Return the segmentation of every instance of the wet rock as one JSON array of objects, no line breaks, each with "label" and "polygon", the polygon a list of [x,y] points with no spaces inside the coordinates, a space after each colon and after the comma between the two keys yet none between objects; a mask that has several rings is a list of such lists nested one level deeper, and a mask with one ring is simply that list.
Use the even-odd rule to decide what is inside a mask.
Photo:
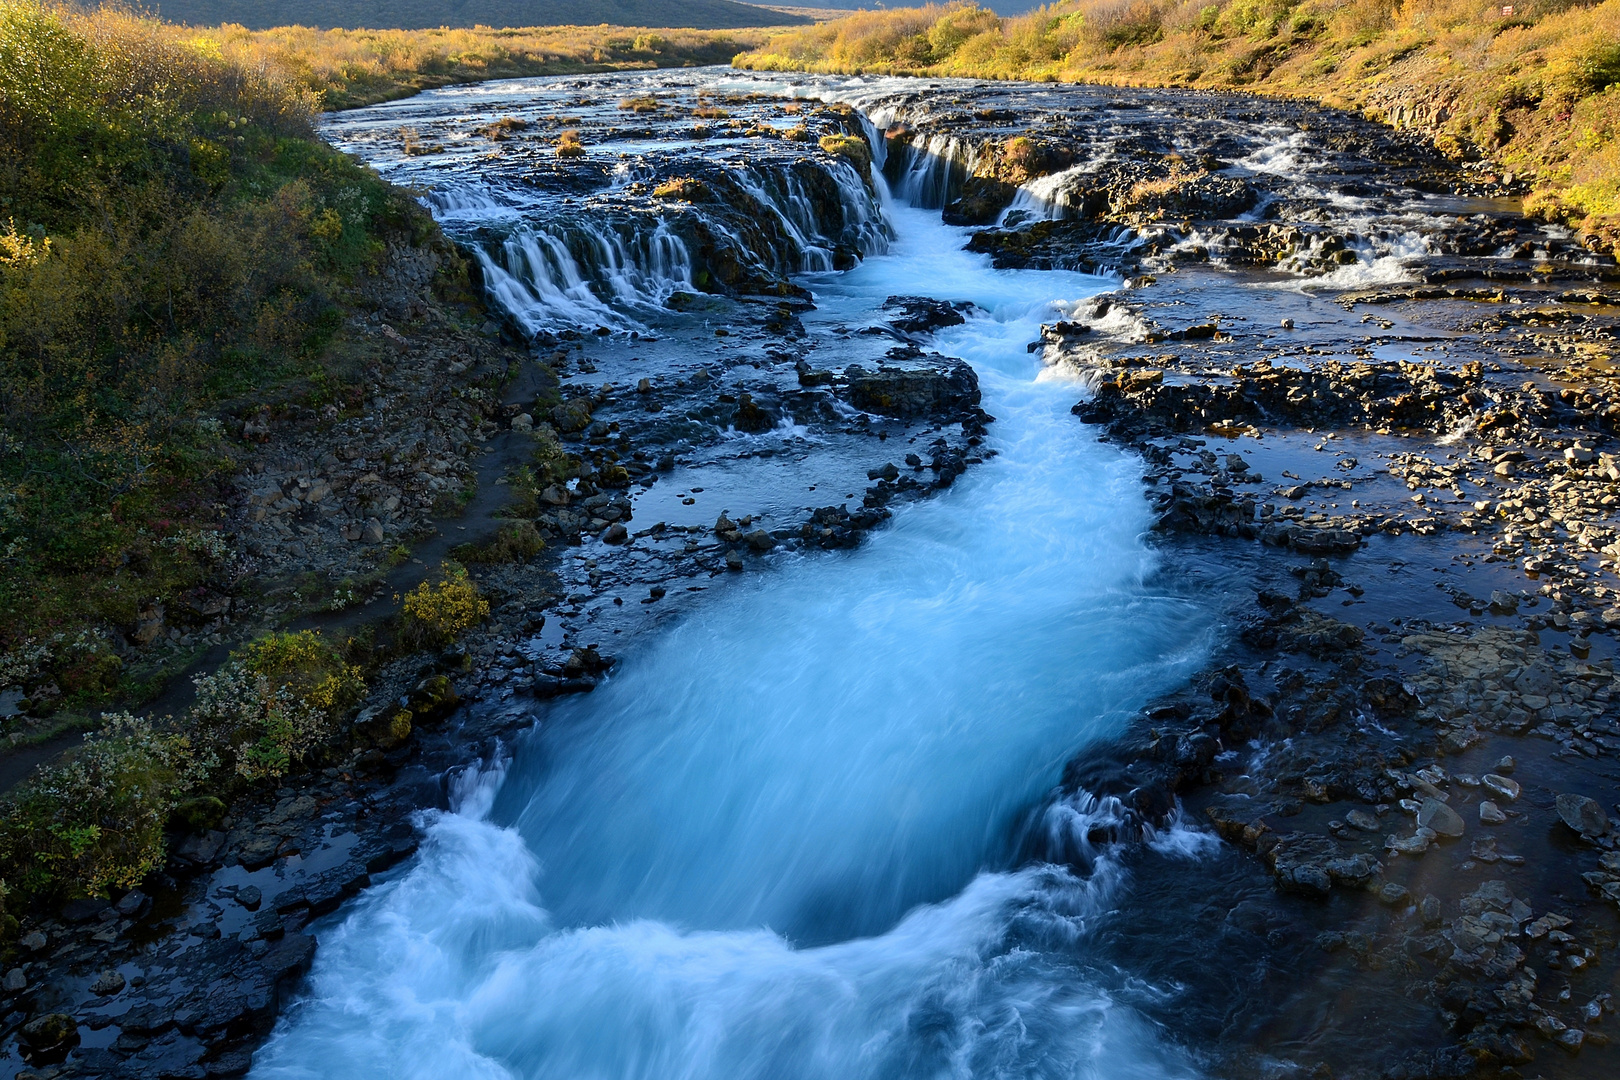
[{"label": "wet rock", "polygon": [[1427,798],[1422,801],[1417,820],[1420,827],[1431,829],[1439,836],[1455,839],[1461,837],[1466,830],[1465,822],[1458,814],[1444,803],[1435,798]]},{"label": "wet rock", "polygon": [[737,430],[750,433],[762,433],[770,430],[776,426],[777,418],[771,411],[758,403],[752,395],[746,392],[739,395],[737,407],[732,421]]},{"label": "wet rock", "polygon": [[110,969],[102,972],[89,988],[91,993],[101,996],[107,996],[116,995],[124,989],[126,982],[124,975],[115,969]]},{"label": "wet rock", "polygon": [[959,325],[965,322],[963,311],[972,306],[965,303],[955,303],[917,296],[890,296],[883,305],[885,311],[893,312],[889,319],[890,325],[905,333],[917,334],[930,332],[946,326]]},{"label": "wet rock", "polygon": [[1558,815],[1567,827],[1584,837],[1594,838],[1606,835],[1609,830],[1609,821],[1600,804],[1592,798],[1565,792],[1556,797],[1555,804]]},{"label": "wet rock", "polygon": [[1365,852],[1344,857],[1334,840],[1316,834],[1292,833],[1276,839],[1263,854],[1271,865],[1278,885],[1282,890],[1312,895],[1326,895],[1335,884],[1351,888],[1366,888],[1384,867]]},{"label": "wet rock", "polygon": [[869,470],[867,474],[869,480],[884,480],[892,482],[898,480],[900,473],[899,469],[891,461],[880,468]]},{"label": "wet rock", "polygon": [[727,569],[731,571],[741,571],[744,565],[742,556],[737,550],[729,550],[723,559]]},{"label": "wet rock", "polygon": [[977,377],[972,368],[963,362],[941,357],[938,366],[917,368],[878,367],[874,372],[853,364],[845,372],[850,404],[866,411],[901,417],[920,416],[954,416],[978,405],[981,397]]},{"label": "wet rock", "polygon": [[27,988],[28,982],[25,971],[21,967],[9,970],[0,983],[0,989],[7,993],[19,993]]},{"label": "wet rock", "polygon": [[288,933],[266,953],[261,962],[264,968],[273,979],[296,978],[307,972],[312,962],[316,948],[316,938],[300,933]]},{"label": "wet rock", "polygon": [[112,906],[107,900],[98,898],[86,898],[69,901],[61,910],[62,919],[70,923],[85,923],[97,918]]},{"label": "wet rock", "polygon": [[991,225],[1013,201],[1017,192],[1017,186],[995,178],[974,176],[967,179],[963,184],[960,197],[946,206],[941,214],[947,224],[962,226]]},{"label": "wet rock", "polygon": [[1347,823],[1357,829],[1368,832],[1378,832],[1379,824],[1377,817],[1367,810],[1356,808],[1346,814]]},{"label": "wet rock", "polygon": [[775,541],[769,533],[762,529],[756,529],[739,537],[749,548],[758,553],[764,553],[770,551],[775,545]]},{"label": "wet rock", "polygon": [[1480,778],[1483,786],[1507,801],[1515,801],[1519,796],[1522,788],[1517,782],[1499,774],[1487,773]]},{"label": "wet rock", "polygon": [[31,1019],[18,1030],[18,1042],[23,1058],[31,1065],[53,1064],[62,1061],[73,1048],[79,1044],[80,1039],[77,1025],[71,1016],[64,1013],[51,1013]]},{"label": "wet rock", "polygon": [[1479,803],[1478,816],[1481,824],[1494,825],[1505,823],[1508,819],[1506,814],[1493,802],[1486,800]]}]

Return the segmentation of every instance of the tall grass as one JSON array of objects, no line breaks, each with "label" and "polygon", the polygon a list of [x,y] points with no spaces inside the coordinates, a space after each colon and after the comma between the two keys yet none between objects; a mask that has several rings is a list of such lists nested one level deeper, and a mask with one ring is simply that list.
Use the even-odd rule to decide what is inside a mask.
[{"label": "tall grass", "polygon": [[1078,81],[1119,85],[1211,87],[1310,98],[1424,130],[1459,156],[1488,154],[1507,171],[1535,179],[1530,210],[1582,226],[1595,247],[1620,248],[1620,26],[1620,1],[1533,0],[1504,7],[1480,0],[1066,0],[1008,19],[968,2],[874,12],[773,35],[764,46],[735,60],[743,68]]},{"label": "tall grass", "polygon": [[180,31],[191,42],[229,57],[247,68],[278,71],[318,97],[324,109],[347,108],[400,97],[437,86],[490,79],[728,63],[736,53],[761,46],[768,37],[768,31],[632,29],[605,26],[496,29],[486,27],[419,30],[314,29],[297,25],[253,32],[237,24]]}]

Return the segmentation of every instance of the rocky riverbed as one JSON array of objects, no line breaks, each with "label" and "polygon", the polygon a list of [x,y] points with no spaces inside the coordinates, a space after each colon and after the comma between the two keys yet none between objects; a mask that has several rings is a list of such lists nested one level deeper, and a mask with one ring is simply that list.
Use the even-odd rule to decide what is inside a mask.
[{"label": "rocky riverbed", "polygon": [[[422,809],[455,805],[554,700],[594,690],[629,644],[700,609],[731,580],[857,545],[901,504],[940,492],[998,452],[974,368],[937,350],[938,333],[983,315],[960,295],[893,295],[862,324],[821,317],[815,278],[877,254],[885,242],[877,183],[969,230],[962,243],[1005,267],[1105,270],[1119,286],[1066,306],[1027,345],[1050,377],[1074,384],[1074,419],[1139,457],[1165,580],[1211,599],[1223,626],[1202,673],[1146,708],[1119,739],[1075,758],[1042,816],[1079,815],[1089,832],[1027,828],[1022,857],[1090,872],[1100,857],[1129,867],[1130,885],[1091,962],[1170,989],[1156,995],[1113,988],[1214,1074],[1240,1076],[1599,1076],[1612,1069],[1620,877],[1616,655],[1620,405],[1610,362],[1620,270],[1516,212],[1512,185],[1483,161],[1459,167],[1423,145],[1338,113],[1207,95],[887,82],[742,89],[664,74],[643,86],[609,79],[495,87],[448,117],[427,99],[357,116],[333,136],[420,181],[435,157],[391,149],[402,122],[453,161],[497,160],[541,200],[562,193],[562,231],[488,213],[477,185],[443,185],[427,196],[479,266],[500,316],[475,329],[445,317],[408,259],[393,303],[356,330],[376,342],[375,393],[332,416],[234,416],[233,435],[250,464],[230,511],[243,583],[202,626],[153,610],[143,648],[203,648],[297,609],[314,626],[381,619],[393,593],[456,553],[492,599],[492,620],[449,651],[388,659],[346,738],[310,770],[171,837],[169,865],[140,891],[27,918],[3,976],[4,1076],[238,1076],[299,986],[331,913],[415,853]],[[535,271],[540,232],[563,246],[583,279]],[[562,130],[624,148],[618,159],[557,155]],[[487,554],[516,523],[543,543],[515,557]],[[1208,841],[1197,861],[1165,854],[1164,837],[1192,831]],[[638,248],[653,204],[677,246]],[[406,738],[375,722],[402,709],[412,715]],[[836,140],[868,132],[865,160]],[[297,608],[316,589],[327,612]]]}]

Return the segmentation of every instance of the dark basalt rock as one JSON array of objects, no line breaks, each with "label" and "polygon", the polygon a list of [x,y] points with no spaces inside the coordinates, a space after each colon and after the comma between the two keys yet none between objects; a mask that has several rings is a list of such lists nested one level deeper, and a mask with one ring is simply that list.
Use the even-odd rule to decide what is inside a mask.
[{"label": "dark basalt rock", "polygon": [[856,364],[845,370],[849,404],[866,411],[901,417],[924,416],[958,416],[979,405],[981,398],[976,372],[964,362],[941,357],[939,366],[923,368],[900,368],[883,366],[872,372]]},{"label": "dark basalt rock", "polygon": [[942,217],[947,224],[963,226],[980,226],[992,224],[1012,202],[1017,192],[1016,186],[997,179],[985,177],[970,177],[963,183],[961,196],[944,207]]},{"label": "dark basalt rock", "polygon": [[889,296],[884,304],[884,310],[897,312],[889,320],[890,325],[903,332],[917,334],[930,332],[943,327],[962,324],[966,321],[963,312],[972,306],[964,302],[951,302],[917,296]]}]

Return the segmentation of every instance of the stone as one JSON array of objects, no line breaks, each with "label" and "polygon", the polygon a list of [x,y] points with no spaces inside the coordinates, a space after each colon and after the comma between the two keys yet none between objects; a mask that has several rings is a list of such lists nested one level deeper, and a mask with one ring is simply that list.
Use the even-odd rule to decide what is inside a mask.
[{"label": "stone", "polygon": [[735,550],[731,550],[726,553],[724,561],[728,570],[735,571],[741,571],[743,568],[743,560],[741,554]]},{"label": "stone", "polygon": [[740,537],[741,541],[745,543],[753,550],[760,553],[768,552],[775,546],[775,540],[764,529],[756,529]]},{"label": "stone", "polygon": [[1440,836],[1454,839],[1462,836],[1465,831],[1465,824],[1462,818],[1453,810],[1437,799],[1427,797],[1421,804],[1417,819],[1420,827],[1431,829]]},{"label": "stone", "polygon": [[1572,830],[1586,837],[1602,837],[1609,832],[1609,822],[1600,804],[1588,797],[1570,793],[1557,795],[1555,803],[1559,817]]},{"label": "stone", "polygon": [[919,296],[889,296],[883,305],[885,310],[894,310],[898,313],[888,321],[897,329],[906,333],[924,333],[946,326],[959,325],[965,322],[965,317],[961,310],[970,306],[964,303],[955,303]]},{"label": "stone", "polygon": [[45,934],[37,929],[23,936],[20,942],[21,946],[31,952],[37,952],[45,948],[48,942]]},{"label": "stone", "polygon": [[629,533],[626,526],[621,523],[616,522],[609,525],[602,533],[600,538],[604,543],[617,545],[627,542]]},{"label": "stone", "polygon": [[266,953],[262,961],[264,967],[274,979],[295,978],[305,974],[312,962],[316,946],[315,937],[300,933],[288,933]]},{"label": "stone", "polygon": [[0,984],[0,988],[9,993],[17,993],[27,989],[28,981],[24,971],[21,967],[9,970]]},{"label": "stone", "polygon": [[904,369],[885,367],[870,372],[856,364],[846,369],[849,400],[854,407],[865,411],[896,416],[947,415],[958,413],[979,405],[981,396],[976,373],[965,362],[940,357],[940,367],[932,369]]},{"label": "stone", "polygon": [[114,906],[119,915],[125,918],[137,918],[151,908],[150,899],[141,890],[132,890],[121,898]]},{"label": "stone", "polygon": [[1516,769],[1516,762],[1514,758],[1510,756],[1504,756],[1495,764],[1495,772],[1502,775],[1509,775]]},{"label": "stone", "polygon": [[532,416],[527,413],[520,413],[511,420],[510,426],[513,431],[521,433],[525,433],[532,432],[534,425]]},{"label": "stone", "polygon": [[235,901],[248,910],[253,911],[258,909],[262,903],[263,897],[261,889],[257,886],[250,885],[239,889],[235,895]]},{"label": "stone", "polygon": [[111,996],[120,993],[126,985],[126,979],[117,969],[108,969],[100,974],[90,987],[91,992],[99,996]]},{"label": "stone", "polygon": [[384,542],[384,529],[380,520],[374,516],[366,520],[361,532],[361,538],[364,543],[376,545]]},{"label": "stone", "polygon": [[1346,813],[1346,822],[1357,829],[1368,832],[1376,832],[1379,828],[1378,818],[1372,813],[1359,807]]},{"label": "stone", "polygon": [[1481,823],[1487,825],[1495,825],[1507,822],[1507,815],[1492,801],[1482,801],[1479,806],[1478,816]]},{"label": "stone", "polygon": [[1406,902],[1410,897],[1409,889],[1395,882],[1386,882],[1379,890],[1378,895],[1381,902],[1388,905],[1394,905]]},{"label": "stone", "polygon": [[1517,800],[1521,792],[1521,785],[1515,781],[1499,774],[1487,773],[1481,778],[1482,784],[1496,794],[1509,801]]},{"label": "stone", "polygon": [[18,1040],[24,1059],[31,1065],[60,1063],[79,1042],[78,1028],[71,1016],[63,1013],[50,1013],[35,1018],[22,1026],[18,1033]]},{"label": "stone", "polygon": [[1432,927],[1440,925],[1443,918],[1443,914],[1441,902],[1436,896],[1429,894],[1424,896],[1419,905],[1419,915],[1425,926]]},{"label": "stone", "polygon": [[1512,614],[1518,610],[1519,602],[1518,597],[1510,593],[1497,590],[1491,593],[1489,605],[1491,611],[1496,614]]},{"label": "stone", "polygon": [[884,480],[892,482],[898,480],[900,473],[898,467],[891,462],[878,468],[869,470],[867,474],[868,479],[873,481]]},{"label": "stone", "polygon": [[72,923],[83,923],[93,920],[111,907],[110,903],[104,899],[92,898],[71,900],[63,906],[61,913],[63,920]]}]

